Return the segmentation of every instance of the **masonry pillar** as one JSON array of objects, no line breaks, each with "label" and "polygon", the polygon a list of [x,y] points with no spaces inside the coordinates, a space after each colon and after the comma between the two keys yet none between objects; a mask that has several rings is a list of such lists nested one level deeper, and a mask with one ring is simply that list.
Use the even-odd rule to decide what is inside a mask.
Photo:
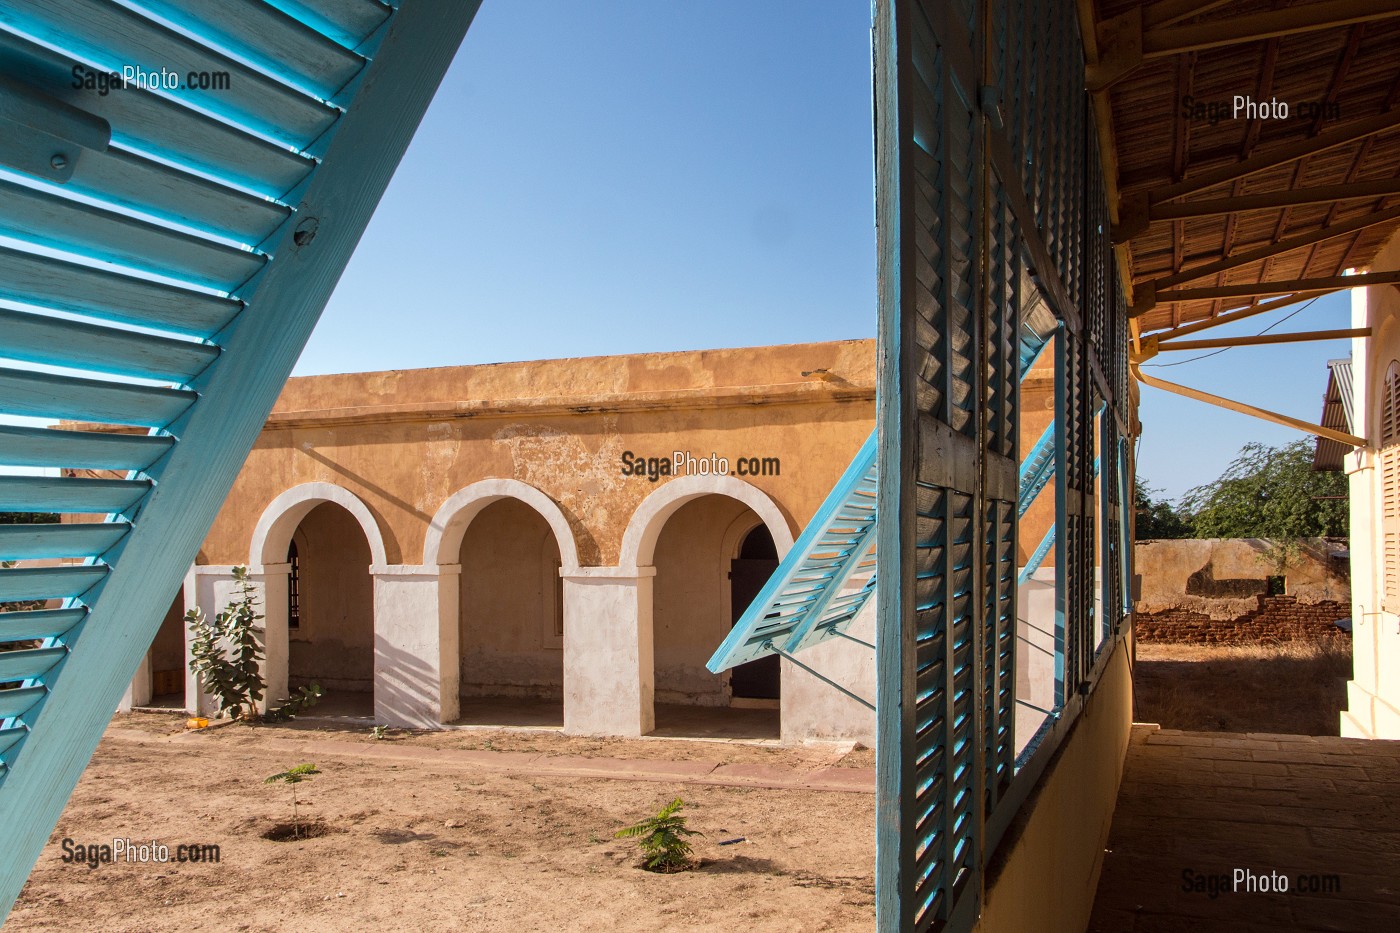
[{"label": "masonry pillar", "polygon": [[459,718],[458,657],[456,646],[459,565],[374,565],[370,569],[374,582],[374,698],[376,723],[403,728],[431,729]]},{"label": "masonry pillar", "polygon": [[654,676],[652,626],[652,590],[655,568],[588,567],[562,573],[564,608],[564,733],[569,734],[638,737],[654,729]]},{"label": "masonry pillar", "polygon": [[[202,565],[196,567],[194,572],[193,601],[189,600],[190,593],[187,589],[187,609],[200,608],[210,620],[227,605],[234,592],[233,566]],[[216,706],[213,696],[204,690],[202,682],[194,674],[187,674],[186,690],[187,702],[196,714],[213,717],[216,713]],[[186,653],[188,658],[192,638],[187,629],[186,636]]]},{"label": "masonry pillar", "polygon": [[[249,579],[255,589],[258,609],[264,616],[264,658],[261,669],[265,685],[264,697],[259,707],[265,714],[269,707],[288,697],[289,645],[289,588],[290,562],[249,567]],[[228,602],[227,598],[218,604],[219,609]],[[236,592],[235,586],[230,584],[230,592]]]},{"label": "masonry pillar", "polygon": [[[784,658],[780,662],[780,725],[782,742],[791,744],[812,741],[856,741],[874,748],[876,733],[875,712]],[[802,650],[798,656],[803,663],[869,701],[874,703],[876,684],[875,651],[849,639],[836,637]],[[851,622],[846,631],[852,637],[873,644],[875,639],[874,601],[870,600]]]}]

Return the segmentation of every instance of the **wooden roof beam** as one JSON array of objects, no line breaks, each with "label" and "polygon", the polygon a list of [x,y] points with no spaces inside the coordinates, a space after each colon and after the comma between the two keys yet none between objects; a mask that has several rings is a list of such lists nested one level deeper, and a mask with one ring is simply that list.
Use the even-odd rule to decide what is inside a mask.
[{"label": "wooden roof beam", "polygon": [[1304,302],[1309,302],[1332,292],[1330,291],[1318,291],[1293,294],[1279,299],[1226,312],[1213,317],[1153,333],[1142,338],[1145,342],[1150,336],[1163,341],[1177,338],[1218,326]]},{"label": "wooden roof beam", "polygon": [[1236,0],[1160,0],[1147,5],[1142,11],[1142,22],[1147,29],[1169,26],[1230,4]]},{"label": "wooden roof beam", "polygon": [[1156,291],[1156,300],[1158,305],[1174,302],[1251,297],[1265,295],[1292,294],[1301,292],[1328,291],[1346,288],[1393,284],[1400,284],[1400,272],[1380,272],[1345,276],[1321,277],[1219,286]]},{"label": "wooden roof beam", "polygon": [[1159,379],[1142,373],[1138,362],[1130,362],[1130,369],[1133,376],[1142,383],[1195,400],[1200,401],[1287,427],[1309,434],[1333,440],[1352,446],[1364,447],[1367,443],[1366,439],[1339,431],[1208,392]]},{"label": "wooden roof beam", "polygon": [[1144,360],[1149,352],[1163,352],[1249,346],[1271,345],[1285,343],[1320,341],[1369,337],[1373,334],[1370,327],[1273,334],[1262,334],[1231,337],[1162,342],[1158,336],[1144,339]]},{"label": "wooden roof beam", "polygon": [[1261,247],[1188,269],[1144,283],[1152,287],[1154,291],[1161,291],[1169,287],[1213,275],[1233,268],[1258,262],[1279,254],[1395,220],[1400,219],[1400,206],[1384,209],[1294,236],[1276,240]]},{"label": "wooden roof beam", "polygon": [[1149,221],[1195,218],[1258,210],[1266,210],[1317,204],[1325,204],[1354,199],[1370,199],[1400,195],[1400,178],[1345,184],[1324,185],[1316,187],[1188,202],[1150,204],[1148,210]]},{"label": "wooden roof beam", "polygon": [[1149,189],[1125,193],[1121,199],[1118,224],[1114,234],[1114,242],[1125,242],[1143,231],[1150,216],[1150,206],[1194,194],[1212,187],[1295,162],[1311,155],[1329,150],[1400,127],[1400,106],[1344,125],[1316,136],[1273,147],[1263,152],[1224,166],[1192,175],[1178,182]]},{"label": "wooden roof beam", "polygon": [[1105,89],[1137,68],[1144,62],[1187,52],[1240,44],[1356,24],[1400,17],[1400,0],[1325,0],[1315,3],[1186,25],[1152,26],[1147,22],[1144,7],[1135,7],[1099,24],[1097,30],[1099,62],[1086,68],[1086,86],[1092,91]]}]

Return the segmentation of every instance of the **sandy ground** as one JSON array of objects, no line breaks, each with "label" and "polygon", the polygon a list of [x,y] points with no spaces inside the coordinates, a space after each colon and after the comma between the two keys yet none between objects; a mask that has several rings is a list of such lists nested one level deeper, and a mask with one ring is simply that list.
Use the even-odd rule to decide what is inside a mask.
[{"label": "sandy ground", "polygon": [[[701,930],[788,931],[860,930],[873,928],[873,795],[562,777],[337,757],[314,761],[323,773],[297,787],[302,812],[332,829],[323,837],[275,843],[260,834],[291,818],[291,787],[263,784],[263,778],[301,762],[267,746],[290,737],[376,742],[365,730],[285,726],[228,726],[177,739],[177,718],[136,713],[118,717],[94,757],[5,927],[14,930],[421,931]],[[568,739],[553,733],[471,731],[391,735],[395,744],[637,759],[710,760],[798,769],[869,766],[869,750],[764,747],[729,743]],[[642,871],[632,842],[612,839],[614,830],[649,815],[676,795],[684,798],[700,867],[668,876]],[[85,845],[129,838],[135,842],[218,844],[219,864],[65,864],[63,838]],[[723,847],[716,843],[737,837],[747,841]]]},{"label": "sandy ground", "polygon": [[1347,707],[1346,682],[1351,676],[1351,646],[1349,638],[1242,645],[1185,645],[1138,642],[1134,680],[1136,721],[1157,723],[1167,729],[1194,731],[1248,732],[1335,736],[1339,734],[1339,710]]}]

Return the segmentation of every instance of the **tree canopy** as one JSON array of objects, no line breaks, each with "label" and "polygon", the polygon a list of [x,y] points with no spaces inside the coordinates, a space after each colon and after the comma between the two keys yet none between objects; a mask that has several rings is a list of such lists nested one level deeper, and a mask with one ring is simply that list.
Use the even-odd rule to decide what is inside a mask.
[{"label": "tree canopy", "polygon": [[1149,486],[1139,476],[1135,485],[1135,533],[1138,540],[1191,538],[1193,530],[1189,517],[1179,512],[1168,500],[1156,498],[1160,491]]},{"label": "tree canopy", "polygon": [[[1255,442],[1247,443],[1222,475],[1213,482],[1192,489],[1183,496],[1181,509],[1189,518],[1195,538],[1266,538],[1281,541],[1348,534],[1348,479],[1343,473],[1313,471],[1313,444],[1306,439],[1276,447]],[[1146,537],[1139,528],[1138,537]]]}]

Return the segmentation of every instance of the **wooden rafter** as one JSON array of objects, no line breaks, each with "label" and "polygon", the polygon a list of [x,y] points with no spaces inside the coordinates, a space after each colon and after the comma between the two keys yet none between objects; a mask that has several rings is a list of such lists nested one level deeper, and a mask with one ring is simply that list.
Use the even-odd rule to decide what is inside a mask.
[{"label": "wooden rafter", "polygon": [[1400,283],[1400,272],[1381,272],[1346,276],[1322,277],[1194,288],[1160,290],[1156,294],[1157,305],[1176,302],[1286,294],[1315,291],[1326,291],[1347,288]]},{"label": "wooden rafter", "polygon": [[1261,247],[1198,266],[1145,283],[1156,291],[1253,263],[1325,240],[1338,237],[1371,227],[1400,219],[1400,207],[1393,207],[1282,239],[1277,238]]},{"label": "wooden rafter", "polygon": [[1294,294],[1278,299],[1219,314],[1215,317],[1178,326],[1148,335],[1163,340],[1172,339],[1269,312],[1296,304],[1312,301],[1330,293],[1330,291],[1318,291]]},{"label": "wooden rafter", "polygon": [[1326,0],[1320,2],[1186,25],[1144,30],[1141,39],[1141,53],[1144,60],[1208,49],[1387,19],[1400,16],[1400,3],[1395,0]]}]

